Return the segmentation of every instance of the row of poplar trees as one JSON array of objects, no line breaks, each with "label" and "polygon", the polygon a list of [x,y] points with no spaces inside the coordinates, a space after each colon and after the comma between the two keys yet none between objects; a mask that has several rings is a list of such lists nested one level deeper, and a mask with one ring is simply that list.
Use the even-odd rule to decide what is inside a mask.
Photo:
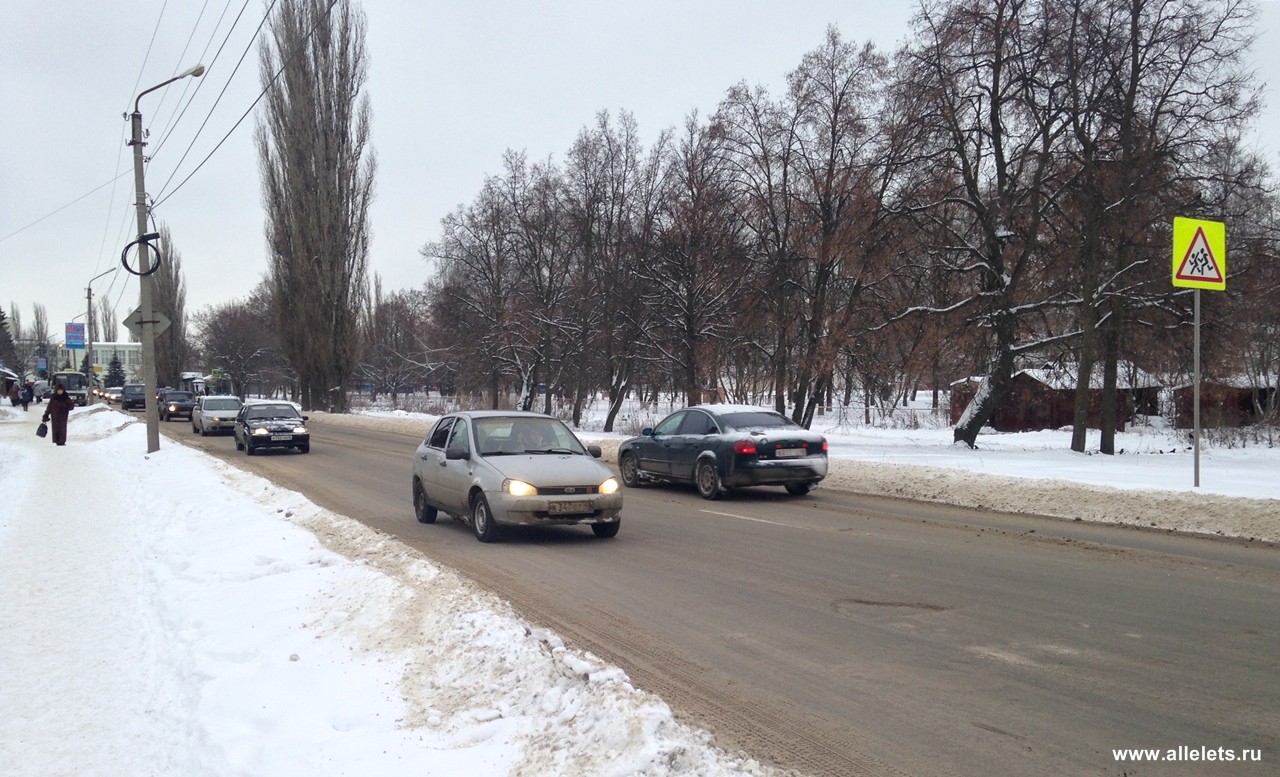
[{"label": "row of poplar trees", "polygon": [[731,87],[715,112],[641,144],[633,116],[600,114],[578,137],[561,164],[510,151],[474,199],[443,220],[441,238],[422,249],[435,268],[428,287],[432,351],[461,388],[492,392],[515,386],[530,407],[541,385],[573,403],[575,419],[593,392],[608,392],[610,429],[623,399],[659,385],[681,391],[690,403],[721,395],[771,403],[807,426],[821,407],[863,391],[868,399],[904,376],[935,387],[968,374],[988,377],[954,429],[955,439],[972,445],[1019,369],[1031,356],[1078,365],[1075,448],[1082,451],[1094,370],[1104,379],[1102,451],[1113,451],[1121,365],[1132,360],[1165,374],[1181,373],[1190,360],[1189,294],[1170,284],[1170,226],[1174,214],[1227,221],[1232,291],[1207,299],[1207,318],[1233,357],[1280,331],[1275,202],[1265,189],[1270,173],[1245,140],[1259,109],[1258,86],[1247,64],[1258,8],[1244,0],[928,0],[921,3],[906,43],[892,53],[844,39],[835,29],[790,72],[782,95],[744,84]]}]

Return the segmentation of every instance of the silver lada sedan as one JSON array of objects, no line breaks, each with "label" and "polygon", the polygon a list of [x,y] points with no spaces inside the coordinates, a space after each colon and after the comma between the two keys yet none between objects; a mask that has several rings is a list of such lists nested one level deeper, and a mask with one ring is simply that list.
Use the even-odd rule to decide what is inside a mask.
[{"label": "silver lada sedan", "polygon": [[584,447],[573,432],[558,419],[537,413],[506,411],[463,411],[442,416],[415,452],[412,489],[415,514],[421,523],[433,523],[440,511],[469,523],[480,542],[494,541],[499,524],[531,526],[589,524],[598,537],[615,537],[619,530],[623,498],[619,483],[610,470],[597,460],[601,454],[598,446]]}]

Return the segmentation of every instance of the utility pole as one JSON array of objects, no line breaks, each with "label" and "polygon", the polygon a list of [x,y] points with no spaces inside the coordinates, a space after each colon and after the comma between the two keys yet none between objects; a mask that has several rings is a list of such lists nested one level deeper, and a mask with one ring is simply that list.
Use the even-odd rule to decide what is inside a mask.
[{"label": "utility pole", "polygon": [[87,309],[86,316],[86,362],[88,368],[86,374],[87,385],[86,394],[86,405],[93,404],[93,388],[92,384],[96,374],[93,369],[94,361],[93,357],[94,329],[94,323],[93,304],[91,286],[94,280],[116,271],[114,267],[104,272],[99,274],[90,280],[86,288]]},{"label": "utility pole", "polygon": [[201,64],[140,93],[135,100],[135,109],[131,116],[131,140],[129,145],[133,146],[136,199],[140,292],[141,336],[148,454],[159,450],[159,424],[155,354],[156,320],[153,307],[154,284],[149,245],[147,241],[147,210],[145,192],[142,117],[139,106],[142,96],[188,76],[201,76],[205,70]]},{"label": "utility pole", "polygon": [[93,359],[92,355],[94,335],[93,330],[93,309],[91,285],[86,287],[87,310],[85,354],[86,382],[86,407],[94,404],[93,383]]}]

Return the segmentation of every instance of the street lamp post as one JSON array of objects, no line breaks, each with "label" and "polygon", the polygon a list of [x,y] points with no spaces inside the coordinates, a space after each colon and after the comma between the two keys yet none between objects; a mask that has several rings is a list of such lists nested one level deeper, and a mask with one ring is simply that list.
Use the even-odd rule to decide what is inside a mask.
[{"label": "street lamp post", "polygon": [[140,285],[140,304],[142,352],[148,453],[159,451],[159,420],[156,394],[157,388],[155,357],[155,319],[153,307],[153,280],[149,244],[144,237],[147,232],[147,211],[145,191],[142,120],[139,105],[142,96],[188,76],[198,77],[204,73],[204,66],[198,64],[182,73],[140,93],[135,100],[135,109],[131,116],[131,144],[134,154],[134,158]]},{"label": "street lamp post", "polygon": [[108,274],[115,272],[117,268],[113,267],[91,279],[87,285],[86,290],[87,307],[86,316],[86,355],[89,372],[86,376],[88,385],[86,389],[86,404],[93,405],[93,358],[94,324],[93,307],[91,286],[92,282]]}]

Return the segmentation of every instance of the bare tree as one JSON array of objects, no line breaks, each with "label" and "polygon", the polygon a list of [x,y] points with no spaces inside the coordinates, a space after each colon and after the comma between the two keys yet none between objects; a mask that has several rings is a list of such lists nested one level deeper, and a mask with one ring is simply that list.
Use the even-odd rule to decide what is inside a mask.
[{"label": "bare tree", "polygon": [[[649,360],[644,335],[654,328],[642,299],[644,282],[641,271],[647,257],[647,247],[653,245],[658,204],[663,190],[664,161],[671,133],[663,131],[647,154],[641,143],[633,115],[623,112],[616,126],[605,112],[598,114],[594,128],[582,130],[570,151],[567,164],[565,206],[574,229],[581,268],[575,297],[585,304],[575,309],[574,330],[582,366],[575,375],[574,422],[580,421],[581,407],[587,389],[602,388],[610,398],[604,429],[611,432],[623,402],[631,392],[638,371]],[[598,367],[586,357],[598,354]],[[593,381],[587,372],[595,369]]]},{"label": "bare tree", "polygon": [[268,290],[264,283],[249,299],[213,306],[194,316],[200,335],[200,344],[211,368],[220,368],[231,381],[235,393],[243,399],[253,386],[266,387],[274,385],[282,366],[276,331],[269,310]]},{"label": "bare tree", "polygon": [[194,352],[187,335],[186,311],[185,307],[186,291],[181,265],[181,254],[174,242],[168,227],[162,224],[160,228],[162,256],[154,278],[155,309],[170,318],[170,326],[156,337],[155,346],[157,383],[163,386],[178,386],[181,372],[188,368]]},{"label": "bare tree", "polygon": [[390,393],[394,405],[401,390],[419,388],[426,384],[434,364],[430,357],[430,349],[421,337],[426,328],[426,303],[422,292],[397,292],[384,296],[381,289],[381,280],[375,275],[373,287],[362,322],[362,335],[364,342],[358,372],[362,380],[370,384],[374,392]]},{"label": "bare tree", "polygon": [[652,259],[640,271],[647,283],[644,301],[658,327],[651,341],[662,353],[663,359],[689,405],[700,403],[704,393],[715,393],[725,352],[725,341],[733,331],[736,317],[745,313],[737,307],[753,277],[744,246],[744,228],[733,206],[724,159],[714,134],[692,113],[688,116],[669,163],[668,190],[664,197]]},{"label": "bare tree", "polygon": [[100,325],[98,332],[98,339],[107,342],[117,342],[119,334],[118,320],[116,316],[114,307],[106,296],[99,298],[98,309],[98,314]]},{"label": "bare tree", "polygon": [[1032,331],[1037,313],[1046,306],[1063,304],[1043,282],[1045,255],[1037,243],[1051,198],[1048,191],[1056,140],[1063,130],[1061,107],[1052,101],[1050,57],[1045,38],[1054,32],[1042,12],[1044,4],[1022,0],[951,0],[926,4],[913,22],[919,38],[902,63],[908,90],[915,92],[919,113],[910,119],[925,132],[922,159],[932,162],[934,181],[947,186],[941,197],[917,202],[918,213],[949,233],[949,245],[940,246],[936,258],[973,280],[973,292],[955,304],[969,309],[972,322],[990,333],[991,353],[986,379],[954,429],[954,438],[971,446],[1009,388],[1018,353],[1042,347],[1046,339],[1023,337]]},{"label": "bare tree", "polygon": [[358,325],[360,307],[366,295],[369,242],[368,210],[373,194],[375,162],[369,142],[370,112],[368,96],[361,93],[367,77],[364,15],[347,0],[282,0],[270,20],[270,33],[260,47],[261,76],[267,96],[256,134],[267,219],[267,235],[275,317],[284,350],[298,375],[304,408],[346,409],[346,386],[355,368],[360,345]]}]

